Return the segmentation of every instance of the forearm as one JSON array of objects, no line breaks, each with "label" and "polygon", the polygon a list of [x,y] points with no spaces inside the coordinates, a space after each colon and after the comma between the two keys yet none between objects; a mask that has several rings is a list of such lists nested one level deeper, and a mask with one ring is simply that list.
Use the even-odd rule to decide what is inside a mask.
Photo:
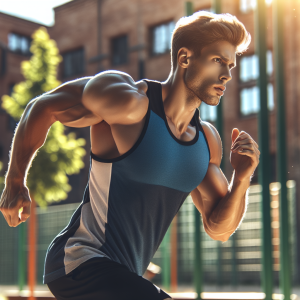
[{"label": "forearm", "polygon": [[8,171],[6,177],[6,183],[9,181],[17,181],[21,184],[25,184],[28,170],[36,152],[43,144],[46,138],[49,129],[51,125],[55,120],[47,110],[43,104],[39,102],[42,96],[41,96],[31,101],[26,107],[18,125],[15,131],[11,149],[9,165]]},{"label": "forearm", "polygon": [[233,173],[233,176],[231,182],[228,189],[228,193],[222,198],[221,198],[216,206],[212,212],[208,221],[209,227],[215,234],[221,235],[226,234],[231,235],[236,229],[242,220],[246,210],[247,196],[247,191],[250,185],[250,179],[243,181],[237,181]]}]

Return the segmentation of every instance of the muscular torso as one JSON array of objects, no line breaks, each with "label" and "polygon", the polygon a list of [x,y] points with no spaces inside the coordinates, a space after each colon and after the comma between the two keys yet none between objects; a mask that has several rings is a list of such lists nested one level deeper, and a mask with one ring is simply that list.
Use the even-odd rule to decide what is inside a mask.
[{"label": "muscular torso", "polygon": [[125,153],[132,148],[135,143],[140,135],[144,126],[146,118],[146,113],[145,116],[140,122],[130,125],[118,125],[116,124],[110,125],[103,121],[95,125],[91,125],[91,144],[92,152],[99,157],[106,159],[109,159],[117,157]]},{"label": "muscular torso", "polygon": [[[98,82],[96,80],[94,85],[90,90],[88,98],[96,98],[86,107],[80,103],[83,88],[91,78],[85,78],[75,81],[60,90],[61,98],[54,93],[53,94],[54,99],[50,99],[52,94],[49,94],[48,98],[55,108],[58,107],[55,118],[66,126],[77,127],[81,127],[90,126],[91,138],[91,150],[97,156],[104,159],[110,159],[115,158],[129,151],[134,145],[140,136],[145,124],[149,100],[146,94],[148,87],[145,81],[136,82],[118,74],[118,79],[113,75],[109,76]],[[211,162],[218,165],[218,161],[222,157],[220,143],[214,131],[208,123],[200,121],[208,141],[211,153]],[[187,127],[186,131],[181,134],[177,134],[175,126],[170,119],[166,116],[169,128],[176,138],[183,141],[189,141],[193,140],[196,134],[196,128],[190,124]],[[109,108],[105,113],[105,117],[96,116],[98,110],[101,114],[103,108],[98,108],[97,104],[102,102],[97,98],[105,92],[105,87],[111,84],[111,89],[109,93],[113,94],[106,104]],[[139,95],[139,99],[131,106],[125,101],[125,107],[121,102],[124,100],[121,100],[128,90]],[[118,94],[118,89],[120,89],[116,84],[120,82],[123,84],[122,89],[125,89],[125,94]],[[123,111],[128,118],[123,120],[118,124],[119,119]],[[77,89],[80,93],[76,94],[68,93],[69,88]],[[114,105],[118,105],[114,111]],[[161,91],[164,93],[164,86]],[[97,119],[103,120],[100,123]],[[126,107],[130,107],[129,112]],[[114,115],[120,111],[119,115]]]},{"label": "muscular torso", "polygon": [[[138,139],[142,131],[145,124],[146,118],[147,108],[143,113],[144,116],[141,121],[130,125],[122,125],[114,124],[110,125],[103,121],[95,125],[91,125],[91,144],[92,152],[99,157],[106,159],[109,159],[117,157],[125,153],[131,149]],[[196,128],[190,124],[187,129],[182,135],[177,135],[174,124],[167,118],[167,121],[170,129],[176,138],[183,141],[188,141],[193,140],[196,134]]]}]

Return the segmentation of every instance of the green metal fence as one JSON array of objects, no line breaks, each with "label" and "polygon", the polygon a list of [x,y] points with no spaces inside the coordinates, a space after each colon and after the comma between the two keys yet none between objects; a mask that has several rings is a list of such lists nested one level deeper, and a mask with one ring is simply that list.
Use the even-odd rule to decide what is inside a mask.
[{"label": "green metal fence", "polygon": [[[211,239],[205,232],[202,224],[200,225],[202,250],[203,278],[204,283],[209,284],[229,285],[244,284],[261,285],[261,230],[262,226],[261,201],[261,186],[257,185],[252,185],[249,191],[249,199],[246,214],[241,225],[228,241],[224,243]],[[194,212],[194,205],[189,195],[179,212],[178,219],[178,280],[179,284],[192,284],[193,280],[194,256]],[[279,183],[273,183],[270,185],[271,207],[273,257],[274,261],[273,267],[274,283],[279,285],[279,197],[280,187]],[[289,211],[290,241],[291,262],[296,262],[296,213],[295,182],[291,180],[287,182]],[[163,261],[162,252],[160,247],[154,257],[152,262],[161,266],[166,265]],[[153,281],[157,284],[163,285],[163,275],[164,269],[162,273],[155,277]],[[291,263],[292,278],[295,284],[297,268],[295,263]]]},{"label": "green metal fence", "polygon": [[[73,213],[80,204],[67,204],[65,205],[51,206],[44,210],[37,207],[37,283],[42,285],[43,277],[44,261],[47,249],[50,243],[53,239],[68,223]],[[0,285],[18,285],[18,233],[19,227],[14,228],[8,226],[4,218],[0,216],[0,281]],[[26,252],[25,256],[27,261],[28,253],[28,247],[26,244]],[[28,229],[28,222],[24,223],[26,230],[26,234]],[[27,273],[26,275],[25,282],[27,282]]]},{"label": "green metal fence", "polygon": [[3,285],[17,284],[18,282],[18,229],[11,227],[9,227],[1,213],[0,222],[0,284]]},{"label": "green metal fence", "polygon": [[[202,251],[203,279],[206,284],[260,284],[261,266],[261,214],[260,210],[261,188],[258,184],[250,187],[247,212],[242,224],[231,238],[225,243],[213,240],[205,233],[202,224],[200,226]],[[177,250],[178,283],[184,285],[192,285],[194,268],[194,205],[189,195],[178,213],[177,232],[178,245]],[[68,223],[74,211],[78,206],[79,204],[70,204],[48,207],[46,211],[37,207],[37,229],[38,233],[37,258],[37,283],[42,285],[42,277],[46,250],[52,240]],[[18,227],[10,228],[3,217],[0,218],[0,285],[18,285]],[[274,281],[278,284],[279,272],[279,198],[280,186],[277,182],[270,185],[271,204],[273,258]],[[170,276],[170,256],[170,234],[168,234],[156,253],[152,262],[162,267],[162,273],[154,277],[153,283],[163,286],[163,282],[171,282],[165,278]],[[287,181],[288,192],[291,258],[291,262],[296,262],[296,212],[295,181]],[[291,263],[292,277],[294,282],[296,279],[296,263]]]}]

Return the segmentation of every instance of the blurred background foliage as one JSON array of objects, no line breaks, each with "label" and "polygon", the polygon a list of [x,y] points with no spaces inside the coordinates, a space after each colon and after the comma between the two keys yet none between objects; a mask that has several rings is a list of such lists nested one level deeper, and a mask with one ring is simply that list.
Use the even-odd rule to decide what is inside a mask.
[{"label": "blurred background foliage", "polygon": [[[48,203],[57,202],[66,199],[71,187],[68,183],[68,175],[79,173],[80,169],[84,167],[83,158],[85,154],[85,140],[82,138],[76,139],[75,133],[64,134],[65,126],[58,122],[55,122],[48,133],[47,139],[45,143],[39,150],[33,162],[28,176],[27,183],[31,196],[37,203],[41,207],[46,207]],[[29,61],[23,61],[21,64],[21,72],[26,80],[15,85],[11,96],[5,94],[2,98],[2,107],[18,122],[26,106],[31,100],[57,87],[61,84],[57,79],[57,67],[62,59],[60,55],[55,41],[51,40],[45,27],[41,27],[33,33],[30,51],[32,55]]]}]

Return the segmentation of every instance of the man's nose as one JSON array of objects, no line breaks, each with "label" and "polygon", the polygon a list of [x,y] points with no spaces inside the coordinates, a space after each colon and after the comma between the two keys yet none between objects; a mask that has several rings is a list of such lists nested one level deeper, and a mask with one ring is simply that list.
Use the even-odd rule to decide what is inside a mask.
[{"label": "man's nose", "polygon": [[231,80],[232,79],[231,72],[230,70],[226,70],[220,77],[220,80],[223,81],[225,80],[227,82]]}]

